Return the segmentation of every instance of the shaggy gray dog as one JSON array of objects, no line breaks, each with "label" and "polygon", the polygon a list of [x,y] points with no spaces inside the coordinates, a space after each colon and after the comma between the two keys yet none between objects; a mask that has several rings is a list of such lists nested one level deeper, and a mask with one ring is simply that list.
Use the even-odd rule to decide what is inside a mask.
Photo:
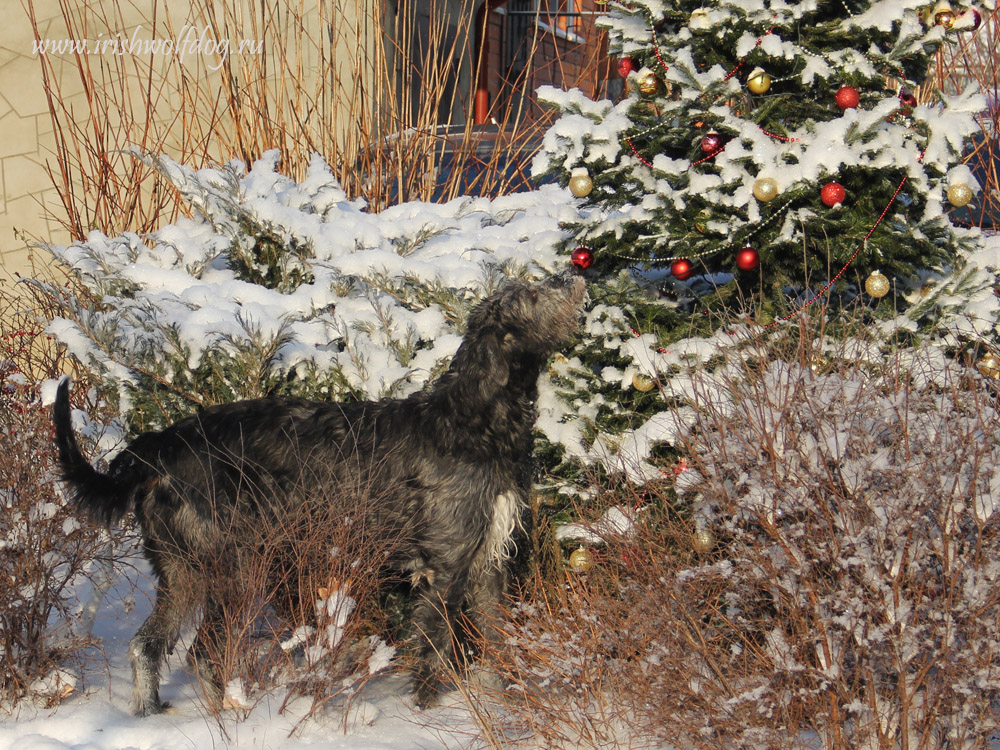
[{"label": "shaggy gray dog", "polygon": [[301,512],[331,493],[355,497],[375,535],[395,535],[388,567],[412,572],[417,589],[413,615],[420,640],[415,678],[417,705],[430,706],[438,693],[441,661],[453,659],[453,624],[462,612],[475,624],[495,615],[505,583],[505,561],[528,497],[537,379],[548,357],[577,330],[586,293],[582,278],[566,273],[535,284],[513,281],[485,300],[470,314],[465,337],[447,372],[430,388],[404,399],[373,402],[331,403],[292,399],[258,399],[211,407],[163,430],[140,435],[112,461],[106,474],[94,469],[80,451],[71,427],[67,381],[59,385],[53,413],[61,474],[79,505],[109,526],[132,509],[141,528],[144,547],[158,581],[154,609],[130,643],[135,713],[146,716],[164,710],[158,695],[160,664],[176,643],[181,626],[201,610],[204,615],[191,654],[206,657],[225,626],[225,607],[216,588],[203,585],[222,558],[238,588],[248,584],[237,560],[260,540],[260,528],[281,524],[283,515]]}]

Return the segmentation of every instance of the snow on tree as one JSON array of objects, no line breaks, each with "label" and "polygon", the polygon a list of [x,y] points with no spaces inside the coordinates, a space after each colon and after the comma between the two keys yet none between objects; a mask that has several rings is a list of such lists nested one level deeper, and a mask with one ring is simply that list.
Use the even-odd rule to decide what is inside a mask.
[{"label": "snow on tree", "polygon": [[[550,438],[567,446],[565,455],[600,461],[641,481],[662,475],[673,436],[662,411],[685,391],[675,376],[688,362],[700,362],[753,336],[781,336],[800,313],[861,304],[862,319],[908,343],[918,337],[980,356],[997,320],[994,267],[1000,265],[1000,245],[950,223],[949,210],[972,199],[980,187],[961,160],[964,139],[978,128],[975,117],[986,103],[973,89],[948,100],[931,90],[919,105],[913,92],[924,86],[935,49],[975,30],[977,15],[970,9],[932,10],[923,0],[800,2],[777,0],[633,0],[609,3],[609,14],[599,22],[609,30],[609,45],[627,82],[621,101],[591,101],[580,92],[542,88],[539,96],[561,110],[533,166],[536,176],[554,176],[583,200],[581,216],[562,250],[591,275],[595,308],[576,356],[556,367],[561,388],[579,432],[571,440],[564,423]],[[719,319],[732,321],[735,314],[747,324],[719,329]]]}]

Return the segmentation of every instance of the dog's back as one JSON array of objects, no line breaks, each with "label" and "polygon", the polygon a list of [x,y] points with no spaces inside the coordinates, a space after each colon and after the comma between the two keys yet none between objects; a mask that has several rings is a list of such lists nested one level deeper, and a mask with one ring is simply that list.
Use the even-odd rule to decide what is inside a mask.
[{"label": "dog's back", "polygon": [[[168,480],[185,485],[185,501],[196,503],[220,496],[218,481],[242,471],[253,477],[264,466],[277,479],[285,472],[298,443],[297,436],[306,427],[320,405],[297,399],[280,400],[260,399],[213,406],[200,413],[177,422],[162,430],[141,434],[112,460],[106,474],[95,470],[81,452],[71,426],[67,378],[59,384],[54,405],[54,420],[61,475],[79,506],[108,525],[132,510],[140,512],[139,505],[159,481]],[[243,488],[254,488],[253,483],[242,483]]]},{"label": "dog's back", "polygon": [[[62,476],[79,506],[107,524],[134,510],[145,537],[155,542],[158,528],[167,533],[178,523],[171,518],[193,510],[206,524],[201,533],[206,536],[214,524],[232,530],[231,514],[273,521],[291,507],[310,499],[348,494],[357,499],[364,492],[367,500],[388,493],[391,482],[416,488],[413,471],[400,472],[392,460],[412,439],[406,401],[330,403],[293,398],[249,400],[213,406],[163,429],[139,435],[110,462],[107,473],[98,472],[84,459],[70,426],[68,384],[65,380],[57,390],[54,413]],[[188,521],[186,535],[191,537],[195,530]]]}]

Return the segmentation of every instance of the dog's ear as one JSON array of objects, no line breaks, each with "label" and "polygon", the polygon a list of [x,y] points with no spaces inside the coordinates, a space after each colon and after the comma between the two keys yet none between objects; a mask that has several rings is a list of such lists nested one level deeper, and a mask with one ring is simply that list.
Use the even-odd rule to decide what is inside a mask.
[{"label": "dog's ear", "polygon": [[493,326],[481,329],[471,338],[467,337],[456,356],[452,366],[459,378],[459,382],[467,403],[480,405],[496,398],[509,381],[510,371],[509,364],[503,350],[503,335]]},{"label": "dog's ear", "polygon": [[480,397],[485,400],[495,398],[501,389],[507,386],[510,374],[509,364],[503,349],[503,338],[499,331],[490,330],[483,332],[481,339],[474,348],[474,359],[472,377],[479,381],[479,387]]}]

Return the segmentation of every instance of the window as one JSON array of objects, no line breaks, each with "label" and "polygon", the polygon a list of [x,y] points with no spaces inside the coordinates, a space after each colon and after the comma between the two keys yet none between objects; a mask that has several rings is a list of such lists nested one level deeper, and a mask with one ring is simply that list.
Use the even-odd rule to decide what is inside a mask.
[{"label": "window", "polygon": [[566,35],[576,35],[579,30],[580,25],[579,10],[580,0],[548,0],[549,12],[555,22],[554,27]]}]

